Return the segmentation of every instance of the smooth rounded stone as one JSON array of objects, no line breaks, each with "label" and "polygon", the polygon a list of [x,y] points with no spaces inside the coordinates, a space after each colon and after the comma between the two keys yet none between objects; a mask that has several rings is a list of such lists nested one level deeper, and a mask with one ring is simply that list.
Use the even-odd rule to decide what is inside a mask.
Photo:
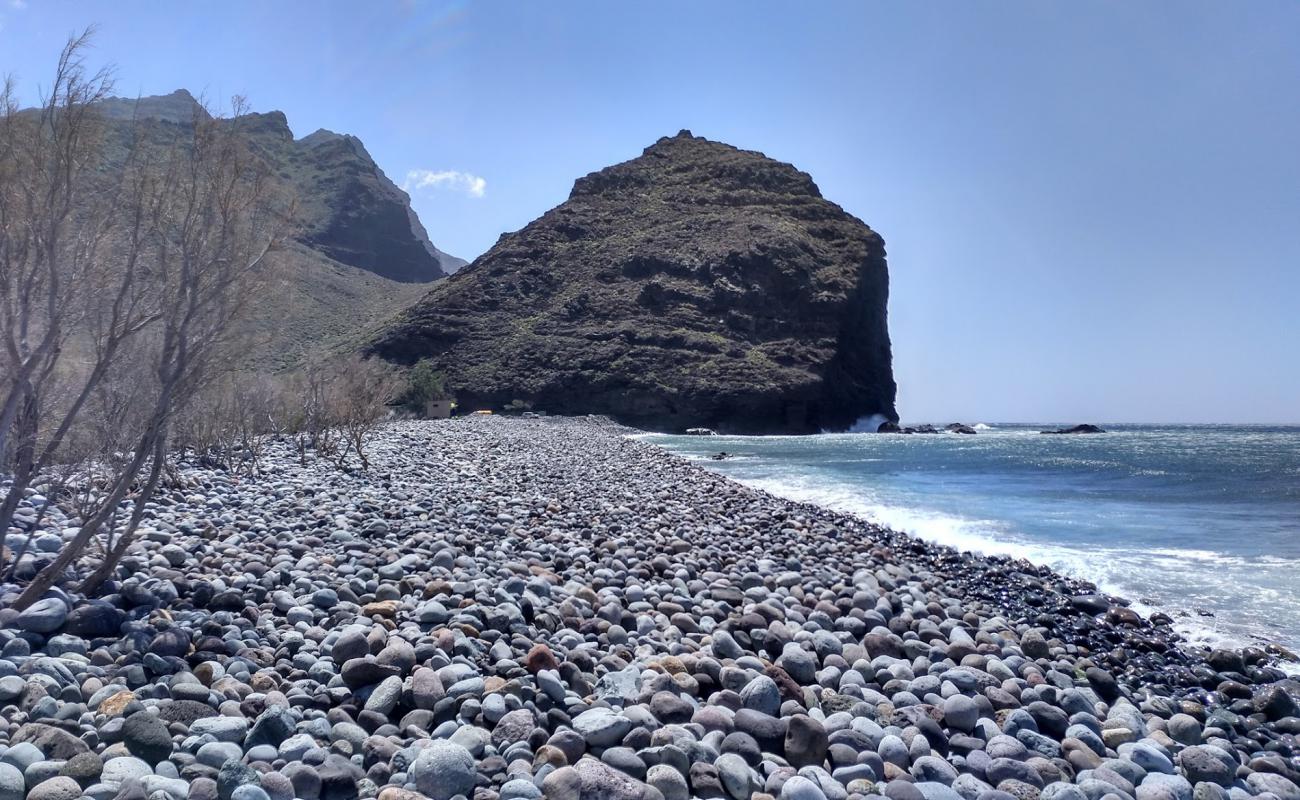
[{"label": "smooth rounded stone", "polygon": [[548,800],[580,800],[582,796],[582,777],[573,766],[565,766],[552,771],[543,779],[542,788],[544,796]]},{"label": "smooth rounded stone", "polygon": [[821,766],[825,761],[829,742],[826,730],[822,723],[807,715],[799,714],[789,718],[784,739],[786,760],[797,769],[806,766]]},{"label": "smooth rounded stone", "polygon": [[403,689],[403,679],[397,676],[389,676],[382,681],[374,689],[364,705],[365,710],[375,712],[386,716],[394,710],[400,701]]},{"label": "smooth rounded stone", "polygon": [[29,742],[19,742],[12,745],[0,755],[0,763],[10,764],[23,773],[31,765],[45,760],[45,756],[39,748]]},{"label": "smooth rounded stone", "polygon": [[1277,721],[1287,717],[1300,717],[1300,701],[1291,695],[1283,685],[1279,683],[1264,688],[1257,693],[1252,701],[1256,710],[1272,721]]},{"label": "smooth rounded stone", "polygon": [[942,758],[931,755],[917,758],[911,765],[910,772],[917,782],[925,782],[938,783],[948,787],[954,782],[958,774],[956,768]]},{"label": "smooth rounded stone", "polygon": [[1087,800],[1086,794],[1076,786],[1067,782],[1058,781],[1045,785],[1040,793],[1041,800]]},{"label": "smooth rounded stone", "polygon": [[651,714],[660,722],[666,724],[682,724],[690,721],[696,707],[687,700],[674,692],[660,691],[653,696],[649,705]]},{"label": "smooth rounded stone", "polygon": [[752,737],[764,751],[777,752],[784,746],[786,720],[770,716],[748,709],[742,709],[735,714],[735,729]]},{"label": "smooth rounded stone", "polygon": [[56,776],[43,781],[31,788],[27,795],[27,800],[75,800],[82,795],[82,790],[79,784],[70,777],[62,776]]},{"label": "smooth rounded stone", "polygon": [[491,733],[491,742],[499,751],[503,751],[510,744],[526,740],[533,730],[536,724],[533,712],[525,707],[505,713],[497,722]]},{"label": "smooth rounded stone", "polygon": [[446,740],[435,740],[432,745],[421,750],[409,769],[409,776],[419,790],[433,800],[448,800],[457,795],[469,795],[474,787],[476,775],[474,758],[466,748]]},{"label": "smooth rounded stone", "polygon": [[984,750],[992,759],[1004,758],[1022,760],[1028,757],[1028,748],[1018,739],[1004,735],[998,735],[990,738]]},{"label": "smooth rounded stone", "polygon": [[122,728],[122,739],[127,749],[134,755],[152,765],[166,760],[171,753],[173,744],[165,723],[156,715],[147,711],[139,711],[126,718]]},{"label": "smooth rounded stone", "polygon": [[1173,774],[1175,770],[1171,759],[1151,744],[1141,741],[1122,745],[1118,750],[1120,757],[1133,763],[1147,771],[1169,774]]},{"label": "smooth rounded stone", "polygon": [[83,786],[88,786],[98,781],[103,771],[104,763],[99,755],[90,752],[80,754],[64,762],[60,769],[59,774],[75,779]]},{"label": "smooth rounded stone", "polygon": [[631,720],[617,714],[607,708],[597,707],[583,712],[572,720],[572,726],[583,738],[590,747],[608,747],[619,743],[635,725]]},{"label": "smooth rounded stone", "polygon": [[86,743],[66,730],[46,724],[28,722],[10,737],[14,744],[26,742],[35,746],[44,757],[54,760],[67,760],[78,754],[89,751]]},{"label": "smooth rounded stone", "polygon": [[244,741],[244,746],[249,749],[263,745],[268,745],[274,748],[294,733],[296,723],[292,714],[286,707],[274,706],[267,709],[255,719]]},{"label": "smooth rounded stone", "polygon": [[646,771],[646,764],[632,748],[619,746],[606,749],[600,755],[601,761],[638,780],[644,780]]},{"label": "smooth rounded stone", "polygon": [[925,800],[964,800],[961,795],[954,790],[949,784],[941,782],[925,781],[918,781],[915,785],[917,789]]},{"label": "smooth rounded stone", "polygon": [[1006,758],[995,758],[990,763],[986,770],[987,781],[994,786],[1000,786],[1004,781],[1011,780],[1017,781],[1041,788],[1045,782],[1035,769],[1027,763]]},{"label": "smooth rounded stone", "polygon": [[656,764],[649,767],[647,773],[646,782],[661,793],[665,800],[689,800],[690,792],[685,776],[676,768],[667,764]]},{"label": "smooth rounded stone", "polygon": [[1208,782],[1227,787],[1233,784],[1236,773],[1236,765],[1231,756],[1215,747],[1204,745],[1195,745],[1186,748],[1179,753],[1177,757],[1179,764],[1186,774],[1187,779],[1193,783]]},{"label": "smooth rounded stone", "polygon": [[179,657],[187,655],[191,648],[191,637],[187,631],[179,627],[172,627],[161,631],[149,642],[147,652],[163,657]]},{"label": "smooth rounded stone", "polygon": [[433,710],[446,694],[441,680],[436,671],[425,667],[421,667],[414,670],[411,680],[412,703],[416,708]]},{"label": "smooth rounded stone", "polygon": [[[648,786],[590,756],[585,756],[570,768],[578,775],[580,797],[584,799],[589,798],[599,798],[603,800],[644,800]],[[551,796],[544,785],[543,790],[549,800]]]},{"label": "smooth rounded stone", "polygon": [[400,671],[396,666],[381,664],[369,657],[351,659],[344,663],[340,671],[344,684],[350,689],[354,690],[378,684],[390,677],[399,675]]},{"label": "smooth rounded stone", "polygon": [[827,800],[826,796],[816,783],[800,775],[795,775],[786,780],[781,787],[779,796],[780,800]]},{"label": "smooth rounded stone", "polygon": [[1025,656],[1031,659],[1044,659],[1050,657],[1050,649],[1048,643],[1040,630],[1031,628],[1022,635],[1020,645]]},{"label": "smooth rounded stone", "polygon": [[499,800],[540,800],[543,796],[541,789],[531,781],[523,778],[517,778],[506,782],[501,788],[499,794]]},{"label": "smooth rounded stone", "polygon": [[199,777],[191,781],[188,800],[218,800],[218,789],[215,779],[208,777]]},{"label": "smooth rounded stone", "polygon": [[249,763],[262,762],[270,763],[278,757],[278,751],[275,746],[268,744],[261,744],[248,748],[245,752],[244,757]]},{"label": "smooth rounded stone", "polygon": [[721,659],[739,659],[744,655],[744,651],[729,632],[722,630],[711,633],[712,650],[715,656]]},{"label": "smooth rounded stone", "polygon": [[964,695],[958,694],[945,698],[943,705],[943,717],[946,725],[961,731],[973,731],[979,718],[979,707],[973,699]]},{"label": "smooth rounded stone", "polygon": [[1167,732],[1172,739],[1184,745],[1200,745],[1202,730],[1200,722],[1195,718],[1187,714],[1179,713],[1171,717],[1167,723]]},{"label": "smooth rounded stone", "polygon": [[[155,800],[161,800],[160,793],[171,800],[188,800],[190,793],[190,783],[180,778],[174,778],[157,775],[150,775],[142,778],[142,785],[146,794]],[[287,799],[292,800],[292,796]]]},{"label": "smooth rounded stone", "polygon": [[229,759],[218,770],[216,780],[217,793],[219,800],[232,800],[234,792],[241,786],[250,785],[257,786],[260,782],[260,774],[250,766],[241,763],[235,759]]},{"label": "smooth rounded stone", "polygon": [[490,734],[486,729],[468,725],[461,727],[452,734],[449,741],[464,748],[476,759],[482,757],[490,739]]},{"label": "smooth rounded stone", "polygon": [[210,766],[214,769],[221,769],[221,765],[232,759],[238,762],[243,756],[243,748],[231,741],[209,741],[201,745],[195,755],[195,760],[205,766]]},{"label": "smooth rounded stone", "polygon": [[309,734],[294,734],[282,742],[277,749],[277,756],[288,762],[299,761],[310,751],[316,747],[315,739]]},{"label": "smooth rounded stone", "polygon": [[123,783],[130,779],[142,780],[145,776],[152,775],[154,771],[150,764],[138,758],[132,757],[120,757],[110,759],[104,762],[99,780],[102,783],[115,789],[120,788]]},{"label": "smooth rounded stone", "polygon": [[365,778],[365,773],[349,759],[337,753],[330,753],[315,770],[321,786],[320,793],[323,798],[353,797],[361,788],[358,783]]},{"label": "smooth rounded stone", "polygon": [[26,682],[22,677],[15,675],[7,675],[0,678],[0,703],[7,703],[15,700],[21,697],[26,690]]},{"label": "smooth rounded stone", "polygon": [[1185,777],[1156,772],[1148,774],[1136,788],[1135,797],[1139,800],[1192,800],[1193,788]]},{"label": "smooth rounded stone", "polygon": [[734,800],[748,800],[756,786],[757,782],[750,767],[741,756],[733,753],[724,753],[715,760],[714,765],[717,769],[719,778],[724,789]]},{"label": "smooth rounded stone", "polygon": [[815,684],[817,663],[814,655],[795,643],[789,643],[782,649],[782,654],[777,660],[776,664],[787,672],[793,680],[802,685]]},{"label": "smooth rounded stone", "polygon": [[265,790],[258,785],[248,784],[237,786],[231,793],[231,800],[270,800],[270,797]]},{"label": "smooth rounded stone", "polygon": [[995,791],[991,786],[973,774],[963,772],[950,784],[954,790],[966,800],[976,800],[988,792]]},{"label": "smooth rounded stone", "polygon": [[317,767],[303,763],[291,763],[282,768],[279,772],[289,779],[293,788],[294,796],[303,800],[316,800],[321,794],[322,783]]},{"label": "smooth rounded stone", "polygon": [[1229,800],[1230,794],[1222,787],[1212,783],[1201,782],[1194,784],[1193,791],[1193,800]]},{"label": "smooth rounded stone", "polygon": [[26,790],[23,772],[13,765],[9,763],[0,762],[0,800],[23,800]]},{"label": "smooth rounded stone", "polygon": [[876,752],[885,763],[892,764],[902,769],[909,768],[911,760],[907,745],[897,736],[890,734],[882,738]]},{"label": "smooth rounded stone", "polygon": [[751,679],[740,692],[740,697],[743,707],[770,716],[778,716],[780,712],[781,701],[779,688],[770,677],[760,674]]},{"label": "smooth rounded stone", "polygon": [[31,766],[25,771],[24,776],[25,780],[28,785],[34,785],[46,779],[57,776],[62,774],[61,769],[66,762],[62,761],[44,761]]},{"label": "smooth rounded stone", "polygon": [[13,624],[20,629],[42,634],[55,632],[62,628],[69,614],[68,606],[60,598],[46,598],[37,601],[19,613]]},{"label": "smooth rounded stone", "polygon": [[1282,800],[1300,800],[1300,786],[1286,777],[1277,774],[1262,772],[1254,772],[1246,778],[1247,785],[1256,793],[1272,793]]},{"label": "smooth rounded stone", "polygon": [[250,724],[249,719],[242,717],[220,716],[198,719],[190,725],[189,732],[190,736],[211,736],[219,741],[228,742],[242,743],[247,735]]}]

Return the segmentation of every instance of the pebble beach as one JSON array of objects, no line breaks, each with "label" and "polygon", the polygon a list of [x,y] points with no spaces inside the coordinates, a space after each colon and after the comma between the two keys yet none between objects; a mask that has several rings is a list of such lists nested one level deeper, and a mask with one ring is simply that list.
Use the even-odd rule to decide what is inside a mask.
[{"label": "pebble beach", "polygon": [[[19,586],[0,586],[0,800],[292,800],[455,800],[686,800],[692,798],[811,800],[1300,800],[1300,684],[1277,666],[1293,656],[1274,646],[1206,651],[1188,647],[1163,614],[1145,617],[1094,587],[1018,560],[971,555],[916,540],[854,517],[745,488],[599,419],[463,419],[386,424],[369,447],[370,470],[341,471],[323,459],[302,465],[288,442],[269,443],[257,478],[186,466],[148,511],[138,543],[108,595],[92,599],[56,592],[20,613],[10,607]],[[46,498],[33,492],[4,541],[9,552],[28,548],[19,576],[56,553],[74,524],[52,509],[36,524]]]}]

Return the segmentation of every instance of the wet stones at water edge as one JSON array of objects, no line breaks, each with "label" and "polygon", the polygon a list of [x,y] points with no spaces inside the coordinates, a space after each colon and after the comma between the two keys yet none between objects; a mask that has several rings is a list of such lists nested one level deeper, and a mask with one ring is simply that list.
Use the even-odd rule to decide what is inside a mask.
[{"label": "wet stones at water edge", "polygon": [[[1189,652],[1168,625],[1142,617],[1091,587],[1024,563],[960,555],[844,516],[756,493],[625,435],[624,429],[588,421],[469,419],[447,423],[397,423],[380,432],[370,473],[340,474],[269,443],[265,475],[253,482],[193,467],[146,512],[145,530],[107,596],[93,601],[59,591],[23,612],[0,609],[0,798],[266,799],[685,800],[692,797],[854,800],[1297,800],[1298,684],[1274,667],[1266,648]],[[24,570],[50,558],[72,523],[52,511],[41,525],[9,531],[6,546],[30,539]]]}]

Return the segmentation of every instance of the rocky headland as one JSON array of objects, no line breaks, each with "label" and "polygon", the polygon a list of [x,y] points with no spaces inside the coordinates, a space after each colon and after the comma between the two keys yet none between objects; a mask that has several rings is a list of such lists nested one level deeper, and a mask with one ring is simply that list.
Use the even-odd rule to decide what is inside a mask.
[{"label": "rocky headland", "polygon": [[883,241],[877,233],[822,195],[810,176],[789,164],[684,132],[656,141],[638,157],[577,179],[568,199],[518,232],[506,234],[485,254],[431,291],[374,340],[371,351],[400,364],[432,359],[464,406],[497,409],[517,401],[554,414],[605,414],[641,428],[675,432],[698,426],[739,433],[803,433],[846,429],[862,418],[897,419],[886,314],[888,281]]},{"label": "rocky headland", "polygon": [[[795,504],[738,485],[597,420],[468,418],[388,424],[371,447],[371,471],[340,472],[272,442],[256,480],[190,466],[146,512],[146,530],[107,597],[88,599],[56,592],[25,611],[0,610],[0,799],[264,800],[299,798],[643,800],[701,798],[965,800],[1296,800],[1297,684],[1272,665],[1277,650],[1190,652],[1160,614],[1146,620],[1116,599],[1029,563],[961,554],[816,507]],[[45,497],[27,497],[5,547],[29,544],[37,562],[59,548],[72,523],[53,511],[34,527]]]}]

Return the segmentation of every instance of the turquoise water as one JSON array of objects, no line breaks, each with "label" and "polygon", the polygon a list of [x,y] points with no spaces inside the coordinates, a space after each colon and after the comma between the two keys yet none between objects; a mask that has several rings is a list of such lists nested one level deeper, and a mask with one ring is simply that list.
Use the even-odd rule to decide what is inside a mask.
[{"label": "turquoise water", "polygon": [[1194,640],[1237,643],[1265,639],[1300,651],[1300,427],[1114,425],[1103,435],[1041,436],[1037,430],[1055,425],[981,425],[978,435],[829,434],[799,437],[699,437],[648,435],[643,438],[688,457],[702,459],[723,450],[735,457],[702,463],[741,482],[784,497],[854,513],[927,540],[971,551],[1020,557],[1096,583],[1105,591],[1131,599],[1140,611],[1163,610]]}]

